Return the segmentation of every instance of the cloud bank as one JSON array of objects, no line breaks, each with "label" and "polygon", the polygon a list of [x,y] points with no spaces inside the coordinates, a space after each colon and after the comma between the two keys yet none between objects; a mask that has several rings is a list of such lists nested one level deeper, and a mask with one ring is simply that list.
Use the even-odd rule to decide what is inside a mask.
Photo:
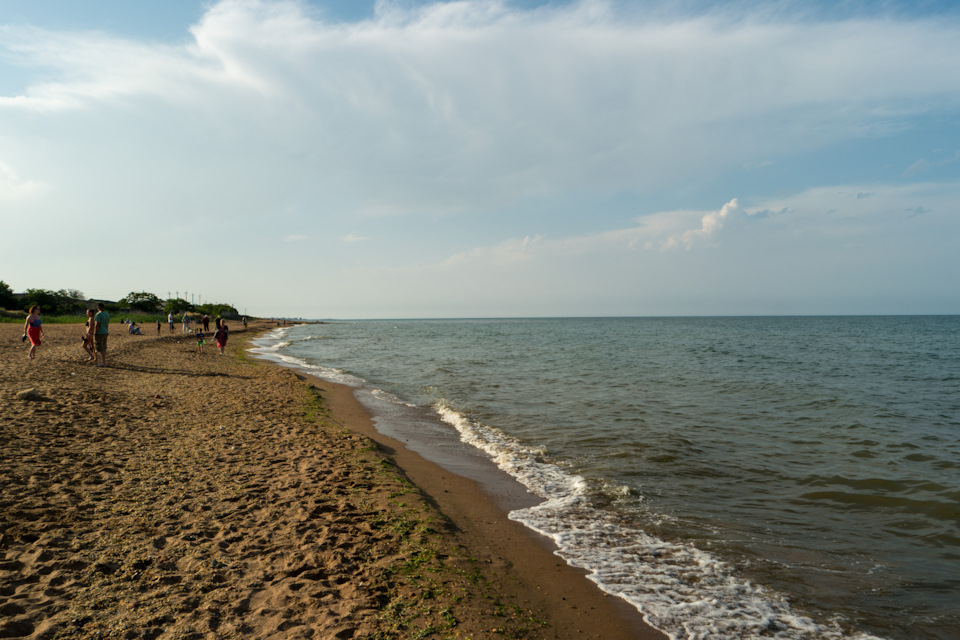
[{"label": "cloud bank", "polygon": [[[701,12],[644,11],[629,3],[587,1],[522,10],[500,2],[472,0],[417,5],[380,1],[372,18],[350,23],[329,21],[305,3],[288,0],[223,0],[210,6],[180,44],[140,42],[99,33],[46,31],[35,27],[0,26],[0,62],[28,77],[20,89],[0,96],[0,200],[14,216],[10,238],[30,233],[29,214],[62,221],[50,242],[68,255],[91,215],[104,225],[120,258],[141,256],[150,236],[125,224],[134,216],[170,221],[170,229],[157,232],[174,259],[181,253],[177,233],[209,233],[238,250],[256,250],[309,270],[321,263],[343,269],[345,301],[362,289],[355,278],[382,275],[385,301],[397,291],[414,292],[425,273],[451,289],[469,282],[488,301],[560,300],[582,276],[581,298],[624,299],[620,287],[595,285],[660,269],[664,285],[643,291],[664,300],[680,289],[692,300],[707,279],[690,270],[723,254],[713,273],[740,272],[747,255],[755,265],[808,254],[812,237],[843,237],[848,244],[885,231],[888,248],[944,222],[945,207],[960,188],[938,178],[956,159],[956,147],[933,153],[918,141],[886,176],[791,174],[790,166],[824,167],[844,144],[905,136],[960,110],[960,23],[955,15],[824,18],[787,12],[760,14],[723,4]],[[517,269],[538,288],[510,294],[484,272]],[[12,264],[27,258],[16,245],[2,244]],[[273,230],[279,217],[296,235]],[[96,283],[49,283],[93,290]],[[118,285],[120,295],[150,284]],[[767,175],[779,175],[776,188],[762,182]]]},{"label": "cloud bank", "polygon": [[30,85],[21,95],[0,97],[4,113],[105,109],[139,112],[129,126],[142,126],[155,113],[201,145],[242,139],[317,173],[369,215],[455,210],[574,189],[642,191],[735,166],[902,125],[918,114],[957,106],[960,84],[956,23],[858,19],[839,22],[768,22],[719,14],[673,19],[619,13],[616,5],[591,2],[525,12],[494,2],[465,1],[406,8],[381,1],[374,19],[354,24],[325,23],[298,2],[227,0],[214,5],[191,31],[194,41],[182,47],[153,46],[90,34],[65,34],[5,29],[6,55],[23,64],[41,67],[51,79]]}]

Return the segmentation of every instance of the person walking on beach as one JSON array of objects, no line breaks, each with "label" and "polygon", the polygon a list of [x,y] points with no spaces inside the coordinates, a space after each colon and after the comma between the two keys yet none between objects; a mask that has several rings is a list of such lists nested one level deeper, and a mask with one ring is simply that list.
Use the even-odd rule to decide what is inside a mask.
[{"label": "person walking on beach", "polygon": [[183,334],[187,334],[190,333],[190,325],[191,319],[188,313],[185,312],[182,317]]},{"label": "person walking on beach", "polygon": [[202,323],[204,332],[208,332],[209,330],[209,318],[207,314],[204,314],[202,319]]},{"label": "person walking on beach", "polygon": [[102,367],[106,367],[106,362],[107,340],[109,332],[109,327],[110,315],[106,310],[103,302],[97,304],[98,311],[93,318],[94,322],[94,337],[96,354],[99,361],[95,363],[95,366]]},{"label": "person walking on beach", "polygon": [[157,321],[157,329],[158,337],[161,333],[161,321],[159,318]]},{"label": "person walking on beach", "polygon": [[87,317],[87,320],[85,324],[86,330],[82,338],[82,347],[87,356],[86,362],[96,361],[95,349],[94,328],[94,317],[95,313],[94,309],[87,309],[86,313]]},{"label": "person walking on beach", "polygon": [[202,330],[198,327],[197,331],[196,331],[195,335],[197,342],[197,351],[198,355],[202,354],[203,352],[204,338],[204,334]]},{"label": "person walking on beach", "polygon": [[30,360],[35,358],[37,348],[42,344],[43,333],[40,312],[40,307],[34,304],[30,309],[29,314],[26,319],[24,327],[24,336],[30,338],[31,346],[28,356]]},{"label": "person walking on beach", "polygon": [[219,350],[220,356],[225,355],[224,351],[227,341],[229,333],[226,321],[221,320],[220,325],[216,333],[215,340],[216,338],[216,344]]},{"label": "person walking on beach", "polygon": [[168,318],[167,318],[169,326],[170,333],[174,333],[174,316],[172,310],[169,314],[168,312]]}]

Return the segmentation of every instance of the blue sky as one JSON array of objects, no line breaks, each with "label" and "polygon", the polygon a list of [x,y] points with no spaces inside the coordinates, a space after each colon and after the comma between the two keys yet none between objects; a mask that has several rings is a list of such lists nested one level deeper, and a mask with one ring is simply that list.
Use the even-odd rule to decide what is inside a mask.
[{"label": "blue sky", "polygon": [[952,3],[631,2],[185,1],[157,3],[3,0],[0,13],[0,278],[19,290],[30,287],[79,289],[94,297],[119,298],[131,291],[190,292],[249,312],[323,318],[634,315],[960,313],[960,10]]}]

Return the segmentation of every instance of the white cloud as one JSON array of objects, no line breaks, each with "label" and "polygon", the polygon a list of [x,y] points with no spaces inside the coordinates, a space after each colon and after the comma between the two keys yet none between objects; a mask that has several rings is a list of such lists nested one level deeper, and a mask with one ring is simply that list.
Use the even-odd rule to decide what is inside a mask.
[{"label": "white cloud", "polygon": [[663,248],[671,248],[681,244],[689,249],[696,243],[712,236],[721,228],[728,216],[739,208],[738,202],[736,198],[723,205],[719,211],[712,211],[705,214],[701,217],[701,228],[688,230],[679,235],[670,236],[663,244]]},{"label": "white cloud", "polygon": [[879,184],[834,186],[813,188],[784,197],[759,200],[754,206],[743,208],[736,197],[714,211],[679,210],[659,212],[641,217],[637,226],[575,236],[551,239],[541,235],[510,239],[489,247],[477,247],[453,256],[442,264],[449,266],[469,263],[498,265],[510,263],[567,259],[582,264],[593,256],[605,256],[642,251],[662,252],[678,248],[706,250],[720,246],[719,232],[735,220],[740,234],[750,227],[753,238],[764,238],[772,244],[803,236],[814,242],[830,237],[861,237],[891,231],[902,238],[911,228],[910,218],[941,213],[938,226],[957,227],[949,213],[960,199],[960,183],[921,183],[894,187]]},{"label": "white cloud", "polygon": [[[897,263],[878,247],[939,245],[957,231],[950,217],[960,196],[956,184],[884,184],[922,155],[924,140],[908,134],[919,123],[925,135],[960,110],[960,23],[949,15],[926,20],[900,16],[829,21],[778,13],[733,16],[734,8],[757,4],[719,3],[700,15],[652,14],[632,3],[587,1],[523,11],[506,2],[445,2],[410,8],[406,2],[379,2],[374,18],[356,23],[326,23],[304,3],[293,1],[225,0],[213,4],[180,46],[131,41],[98,33],[60,32],[0,26],[0,72],[14,64],[25,89],[0,99],[0,194],[4,214],[24,221],[37,214],[51,223],[47,241],[61,259],[17,276],[29,286],[76,286],[97,293],[97,283],[58,283],[65,266],[82,260],[87,220],[95,216],[119,263],[136,260],[159,233],[173,268],[149,277],[191,282],[192,273],[175,273],[194,245],[178,240],[197,229],[239,248],[309,268],[320,254],[327,265],[343,265],[342,297],[358,296],[371,272],[390,273],[379,293],[415,306],[425,271],[441,282],[479,307],[509,282],[517,305],[542,294],[576,305],[577,296],[623,298],[624,275],[667,296],[682,290],[689,300],[726,291],[763,273],[770,291],[790,293],[775,279],[801,278],[810,255],[828,246],[839,264],[849,255],[836,247],[876,243],[875,259],[861,270],[887,272],[891,263],[930,281],[935,259],[940,272],[955,272],[956,257],[904,250]],[[859,165],[856,178],[830,177],[847,186],[817,186],[830,159],[859,153],[851,139],[903,136],[886,144],[885,173]],[[19,230],[0,239],[0,253],[18,268],[29,256],[13,242]],[[950,148],[924,157],[930,179],[942,177]],[[296,296],[267,282],[261,289],[284,305]],[[262,242],[275,226],[299,230],[276,243]],[[157,230],[129,222],[131,217],[170,222]],[[117,284],[118,294],[154,285],[139,281]],[[316,243],[318,251],[291,251],[290,242]],[[44,268],[50,280],[30,282]]]},{"label": "white cloud", "polygon": [[481,246],[452,256],[443,262],[443,266],[459,266],[467,264],[514,265],[518,263],[562,259],[582,263],[594,256],[641,250],[665,250],[681,247],[691,248],[705,244],[704,240],[716,235],[731,213],[739,210],[737,200],[733,199],[716,211],[666,211],[642,217],[638,226],[562,238],[551,239],[542,234],[509,239],[492,246]]},{"label": "white cloud", "polygon": [[15,200],[23,200],[32,196],[40,192],[43,186],[40,182],[23,178],[10,166],[0,161],[0,200],[14,201]]},{"label": "white cloud", "polygon": [[316,21],[300,3],[291,1],[225,0],[214,5],[191,31],[195,42],[181,47],[150,45],[92,34],[65,34],[6,27],[6,54],[24,65],[46,67],[55,78],[32,84],[23,95],[0,97],[0,109],[44,111],[110,106],[123,112],[135,103],[144,123],[158,114],[201,146],[242,137],[266,156],[298,158],[301,170],[311,170],[357,201],[355,211],[450,212],[578,189],[648,190],[751,161],[868,134],[919,113],[960,103],[960,50],[955,45],[958,27],[951,21],[864,19],[827,23],[730,18],[719,11],[708,17],[676,19],[620,14],[615,4],[591,2],[526,12],[482,0],[429,5],[409,10],[397,3],[379,2],[375,19],[347,25]]},{"label": "white cloud", "polygon": [[927,172],[932,169],[942,167],[953,163],[960,160],[960,150],[950,156],[931,161],[924,159],[920,159],[911,164],[903,173],[903,177],[910,178],[914,177],[919,174]]},{"label": "white cloud", "polygon": [[538,234],[533,236],[526,236],[521,239],[509,239],[497,245],[490,247],[478,247],[466,252],[460,253],[450,257],[443,264],[447,266],[453,266],[477,262],[482,262],[500,265],[508,265],[530,260],[540,247],[555,246],[555,243],[547,243],[543,235]]}]

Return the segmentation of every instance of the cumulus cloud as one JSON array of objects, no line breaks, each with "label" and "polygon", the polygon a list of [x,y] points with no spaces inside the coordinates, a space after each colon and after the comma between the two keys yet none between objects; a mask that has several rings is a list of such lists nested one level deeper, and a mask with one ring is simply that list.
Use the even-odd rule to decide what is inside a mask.
[{"label": "cumulus cloud", "polygon": [[40,192],[42,186],[40,182],[23,178],[10,166],[0,161],[0,200],[5,200],[9,201],[26,199]]},{"label": "cumulus cloud", "polygon": [[670,236],[663,244],[664,249],[682,245],[689,249],[694,243],[702,241],[716,234],[731,213],[737,211],[739,207],[737,199],[735,198],[724,205],[719,211],[712,211],[702,215],[700,228],[686,231],[679,235]]},{"label": "cumulus cloud", "polygon": [[[904,225],[904,210],[910,218],[931,215],[937,210],[948,210],[960,195],[960,183],[920,183],[908,185],[840,185],[807,189],[784,197],[760,200],[754,206],[743,208],[736,197],[718,209],[710,211],[680,210],[658,212],[639,218],[636,226],[561,238],[550,238],[540,235],[508,239],[496,245],[474,248],[451,257],[443,265],[460,265],[469,263],[502,264],[570,259],[582,264],[584,258],[648,251],[660,253],[674,249],[701,250],[719,246],[719,231],[734,220],[739,222],[742,230],[750,229],[753,238],[764,238],[769,244],[782,244],[785,239],[808,238],[815,243],[826,237],[871,235]],[[893,233],[901,235],[909,232],[907,226]]]},{"label": "cumulus cloud", "polygon": [[499,244],[489,247],[478,247],[471,250],[454,255],[444,261],[443,266],[454,266],[478,262],[487,263],[503,266],[528,261],[534,258],[537,251],[540,247],[549,247],[542,233],[531,236],[526,236],[521,239],[508,239]]},{"label": "cumulus cloud", "polygon": [[859,19],[825,22],[746,18],[716,12],[704,17],[669,17],[627,13],[614,3],[586,2],[524,12],[503,3],[474,0],[406,8],[403,3],[379,2],[374,19],[348,24],[323,22],[295,1],[221,0],[191,30],[193,41],[183,46],[151,45],[88,33],[55,33],[7,27],[3,54],[22,65],[49,69],[51,79],[32,84],[20,95],[0,97],[0,109],[42,112],[110,107],[123,113],[135,103],[144,125],[152,117],[166,117],[171,127],[201,145],[242,138],[265,156],[322,176],[356,201],[355,211],[452,212],[576,189],[628,189],[640,192],[768,157],[753,168],[764,166],[785,152],[875,133],[876,128],[945,104],[956,106],[960,97],[960,50],[955,45],[958,26],[950,21]]},{"label": "cumulus cloud", "polygon": [[561,238],[549,238],[544,234],[529,235],[522,238],[512,238],[491,246],[477,247],[450,257],[443,264],[449,266],[477,263],[503,265],[542,260],[565,259],[580,261],[585,257],[637,251],[666,250],[680,247],[691,248],[707,245],[707,240],[716,235],[729,217],[740,210],[736,198],[714,211],[665,211],[642,217],[637,226]]},{"label": "cumulus cloud", "polygon": [[[451,271],[450,290],[493,291],[515,270],[567,301],[569,283],[579,278],[589,299],[601,283],[623,282],[623,274],[660,273],[664,290],[724,271],[713,262],[721,256],[750,268],[790,254],[802,265],[806,241],[840,238],[847,244],[884,234],[892,245],[919,229],[936,230],[928,245],[956,235],[948,220],[958,198],[957,185],[880,183],[924,155],[921,137],[908,135],[914,126],[926,136],[938,122],[952,122],[960,105],[960,24],[956,16],[860,15],[835,19],[780,10],[758,13],[758,3],[692,3],[708,11],[676,13],[674,4],[594,1],[548,3],[533,11],[490,0],[427,3],[381,0],[369,20],[332,23],[308,3],[295,0],[219,0],[175,43],[144,42],[102,34],[0,26],[0,73],[5,79],[0,114],[0,201],[16,220],[45,216],[61,256],[82,245],[83,221],[97,216],[118,253],[143,254],[143,229],[126,223],[132,212],[147,219],[171,219],[164,245],[181,252],[178,233],[217,225],[234,245],[281,255],[297,242],[315,242],[328,264],[350,264],[361,275],[343,280],[344,297],[363,290],[371,269],[394,270],[388,293],[418,289],[424,268],[437,278]],[[899,181],[946,179],[947,152],[931,151]],[[861,158],[868,137],[884,170],[858,164],[854,180],[836,158]],[[29,264],[13,241],[21,229],[0,238],[0,250],[13,264]],[[279,226],[299,231],[263,244],[264,229]],[[823,174],[850,185],[821,187]],[[888,256],[879,251],[875,269],[886,269]],[[945,274],[956,258],[938,258]],[[279,301],[296,297],[271,288]]]},{"label": "cumulus cloud", "polygon": [[349,244],[353,244],[367,241],[371,239],[371,238],[363,236],[353,232],[351,232],[341,238],[342,242]]}]

